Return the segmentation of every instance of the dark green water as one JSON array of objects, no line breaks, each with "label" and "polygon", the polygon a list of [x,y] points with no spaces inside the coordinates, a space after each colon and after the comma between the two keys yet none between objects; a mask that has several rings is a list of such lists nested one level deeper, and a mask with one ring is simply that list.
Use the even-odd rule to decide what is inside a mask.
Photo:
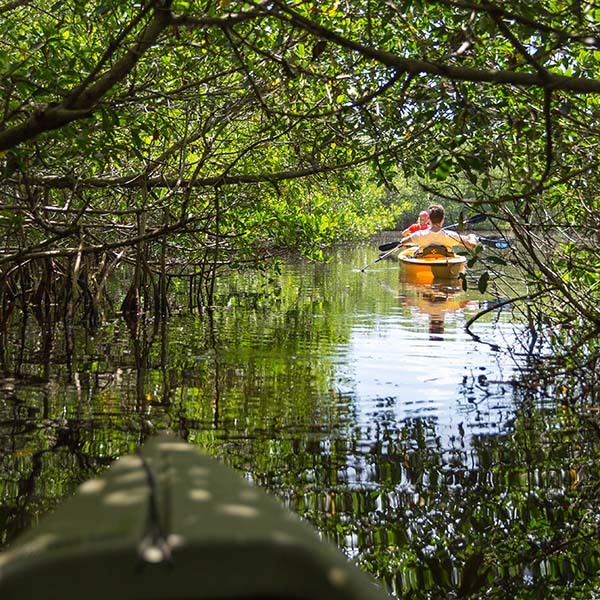
[{"label": "dark green water", "polygon": [[[413,598],[476,597],[491,586],[514,586],[513,596],[550,585],[568,587],[578,569],[597,571],[597,556],[588,553],[589,565],[576,565],[572,554],[548,552],[539,557],[526,546],[530,528],[536,543],[556,527],[562,532],[572,526],[560,509],[580,482],[580,460],[597,442],[573,434],[577,427],[556,405],[533,402],[516,383],[514,355],[524,337],[510,313],[490,313],[472,328],[482,341],[476,341],[464,331],[465,321],[490,302],[490,297],[441,286],[416,286],[402,281],[395,261],[381,261],[363,273],[359,269],[377,257],[375,245],[336,249],[333,261],[321,266],[292,260],[278,273],[238,276],[219,282],[216,307],[211,316],[175,313],[167,322],[131,330],[118,318],[93,335],[80,331],[67,343],[61,326],[41,332],[31,316],[26,322],[16,319],[2,355],[5,375],[0,382],[0,544],[7,547],[16,534],[74,490],[77,484],[121,454],[134,450],[151,431],[167,428],[200,445],[276,495],[335,542],[363,568],[382,580],[394,595]],[[535,524],[543,521],[544,533],[535,534]],[[504,553],[506,562],[493,564]]]}]

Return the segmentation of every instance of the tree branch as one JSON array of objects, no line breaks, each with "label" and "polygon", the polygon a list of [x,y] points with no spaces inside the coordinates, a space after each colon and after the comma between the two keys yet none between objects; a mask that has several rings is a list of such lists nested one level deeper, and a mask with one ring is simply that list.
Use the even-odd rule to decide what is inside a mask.
[{"label": "tree branch", "polygon": [[181,189],[191,187],[195,188],[210,187],[217,185],[228,185],[270,183],[298,179],[346,170],[383,155],[387,155],[399,148],[399,146],[372,152],[354,160],[333,165],[329,164],[324,164],[303,168],[287,170],[270,173],[258,173],[231,175],[221,174],[209,177],[185,179],[161,176],[147,178],[143,175],[138,174],[119,177],[95,177],[74,179],[68,176],[29,176],[23,175],[16,179],[5,179],[4,183],[15,186],[21,184],[56,189],[71,189],[76,184],[78,190],[87,189],[100,189],[117,187],[125,189],[140,189],[145,186],[149,189],[178,187]]},{"label": "tree branch", "polygon": [[370,47],[347,38],[300,15],[280,0],[273,0],[273,15],[294,26],[349,50],[357,52],[367,58],[400,72],[415,75],[426,74],[451,80],[554,89],[586,94],[600,94],[600,80],[565,76],[549,72],[545,74],[520,72],[492,69],[480,69],[446,64],[422,60],[402,58],[394,53]]},{"label": "tree branch", "polygon": [[60,128],[74,121],[91,116],[100,99],[117,83],[128,75],[147,50],[154,45],[162,32],[171,22],[170,10],[160,7],[155,9],[154,16],[133,47],[107,72],[85,90],[78,89],[74,95],[68,97],[61,103],[50,106],[32,115],[19,125],[0,132],[0,151],[7,150],[36,137],[42,133]]}]

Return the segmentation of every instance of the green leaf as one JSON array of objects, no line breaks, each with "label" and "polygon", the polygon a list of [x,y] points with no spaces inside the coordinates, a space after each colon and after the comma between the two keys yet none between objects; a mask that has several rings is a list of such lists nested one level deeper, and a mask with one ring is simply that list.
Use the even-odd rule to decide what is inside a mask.
[{"label": "green leaf", "polygon": [[489,272],[485,271],[480,277],[478,281],[478,288],[480,293],[483,294],[486,292],[489,280]]},{"label": "green leaf", "polygon": [[486,258],[487,262],[493,263],[498,265],[507,266],[508,263],[503,259],[497,256],[491,255]]}]

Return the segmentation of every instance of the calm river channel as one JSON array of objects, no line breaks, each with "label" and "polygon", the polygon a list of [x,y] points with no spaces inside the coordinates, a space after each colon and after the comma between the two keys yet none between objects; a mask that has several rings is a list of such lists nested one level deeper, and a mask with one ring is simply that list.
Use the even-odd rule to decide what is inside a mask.
[{"label": "calm river channel", "polygon": [[[2,352],[0,402],[0,548],[9,546],[14,537],[117,456],[134,450],[153,430],[170,429],[237,469],[312,523],[364,569],[380,579],[394,596],[426,598],[432,589],[460,589],[467,554],[474,544],[485,549],[486,535],[496,535],[504,520],[519,520],[519,514],[503,503],[509,490],[569,486],[569,451],[554,448],[553,469],[547,469],[547,446],[531,447],[532,436],[523,436],[533,407],[524,405],[515,386],[515,352],[521,333],[510,312],[492,311],[472,327],[478,341],[465,331],[465,322],[493,299],[478,292],[473,274],[470,292],[446,286],[416,285],[402,281],[396,260],[382,260],[363,272],[361,268],[378,257],[376,242],[332,249],[332,260],[324,265],[290,259],[279,272],[236,276],[218,281],[215,310],[208,316],[175,310],[166,322],[131,331],[118,316],[92,334],[81,328],[66,342],[62,325],[41,332],[34,318],[15,315]],[[553,412],[553,407],[537,406],[535,410]],[[115,308],[122,298],[114,291]]]}]

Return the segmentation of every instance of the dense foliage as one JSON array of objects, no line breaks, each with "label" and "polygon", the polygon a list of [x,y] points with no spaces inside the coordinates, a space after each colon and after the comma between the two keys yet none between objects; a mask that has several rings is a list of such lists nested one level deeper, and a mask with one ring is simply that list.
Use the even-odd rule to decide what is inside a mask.
[{"label": "dense foliage", "polygon": [[[385,195],[380,185],[391,187],[398,178],[421,182],[428,194],[453,207],[454,213],[485,212],[491,225],[516,242],[501,258],[473,257],[489,267],[480,289],[492,282],[529,322],[531,337],[524,349],[537,376],[532,386],[553,398],[568,397],[588,406],[598,403],[599,272],[598,153],[600,10],[595,3],[523,0],[509,3],[459,0],[336,2],[145,0],[85,1],[7,0],[0,5],[0,229],[4,240],[0,252],[0,346],[14,310],[33,313],[47,327],[61,317],[68,325],[77,317],[95,329],[101,321],[111,276],[124,265],[131,265],[129,291],[119,304],[125,314],[137,315],[145,308],[160,316],[167,313],[175,284],[186,283],[190,307],[212,305],[215,279],[221,268],[256,266],[291,247],[319,259],[323,247],[338,239],[360,237],[392,224],[404,197]],[[516,293],[510,280],[494,280],[494,265],[504,261],[517,265],[525,276]]]},{"label": "dense foliage", "polygon": [[[503,5],[450,1],[385,3],[192,2],[184,0],[98,3],[22,1],[0,6],[2,43],[0,141],[3,163],[1,227],[5,230],[3,291],[13,295],[23,281],[44,282],[37,296],[51,292],[49,279],[60,270],[78,281],[94,311],[108,272],[124,260],[138,258],[133,291],[149,281],[160,287],[151,274],[202,273],[209,281],[219,265],[257,260],[280,246],[292,246],[318,257],[319,247],[341,236],[363,235],[392,221],[373,189],[366,186],[366,166],[372,167],[380,182],[391,183],[398,169],[408,176],[439,180],[438,195],[496,215],[498,225],[508,224],[527,250],[518,257],[532,278],[532,290],[543,287],[550,306],[565,305],[571,314],[599,325],[595,302],[589,302],[597,282],[595,191],[596,154],[598,7],[578,2],[512,3],[509,11]],[[124,308],[138,308],[130,297]],[[168,295],[162,287],[162,312]]]}]

